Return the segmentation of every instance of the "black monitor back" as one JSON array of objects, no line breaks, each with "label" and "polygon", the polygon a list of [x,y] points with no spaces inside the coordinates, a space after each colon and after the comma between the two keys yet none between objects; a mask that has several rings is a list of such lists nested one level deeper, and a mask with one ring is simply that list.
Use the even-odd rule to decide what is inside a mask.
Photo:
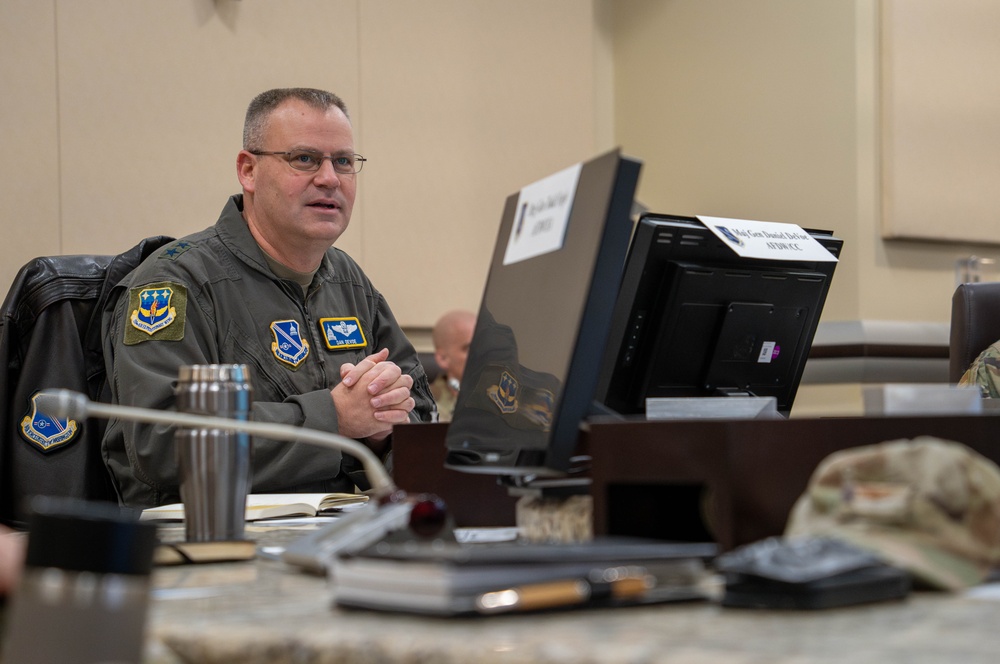
[{"label": "black monitor back", "polygon": [[460,470],[511,476],[551,476],[566,473],[576,446],[580,424],[592,406],[632,227],[630,213],[641,164],[612,151],[582,165],[561,249],[504,265],[508,239],[516,230],[518,193],[507,199],[453,418],[448,430],[446,466]]},{"label": "black monitor back", "polygon": [[[632,240],[613,317],[607,354],[595,398],[620,414],[644,414],[647,398],[721,396],[732,394],[775,397],[779,413],[789,415],[837,263],[833,261],[788,261],[741,257],[696,218],[648,213],[639,220]],[[842,241],[823,231],[806,231],[835,257],[840,255]]]}]

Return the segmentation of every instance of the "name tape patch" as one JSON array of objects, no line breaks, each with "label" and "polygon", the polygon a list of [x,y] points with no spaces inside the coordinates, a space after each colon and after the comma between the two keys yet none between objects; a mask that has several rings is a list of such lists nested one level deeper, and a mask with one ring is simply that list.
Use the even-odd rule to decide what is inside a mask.
[{"label": "name tape patch", "polygon": [[327,348],[334,350],[365,347],[367,343],[358,317],[338,317],[336,318],[321,318],[319,322]]}]

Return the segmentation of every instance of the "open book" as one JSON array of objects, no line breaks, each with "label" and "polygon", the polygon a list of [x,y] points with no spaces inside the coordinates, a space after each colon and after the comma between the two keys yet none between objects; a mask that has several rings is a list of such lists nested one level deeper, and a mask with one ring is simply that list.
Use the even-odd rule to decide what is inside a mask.
[{"label": "open book", "polygon": [[[343,493],[294,493],[290,494],[252,494],[247,497],[246,521],[254,521],[268,519],[335,514],[351,506],[366,503],[369,497],[363,494]],[[184,507],[182,502],[144,509],[141,515],[140,520],[184,521]]]}]

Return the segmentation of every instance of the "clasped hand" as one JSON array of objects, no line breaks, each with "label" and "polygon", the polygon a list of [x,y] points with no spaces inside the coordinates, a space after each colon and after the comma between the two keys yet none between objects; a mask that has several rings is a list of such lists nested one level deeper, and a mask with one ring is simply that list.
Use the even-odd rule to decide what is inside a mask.
[{"label": "clasped hand", "polygon": [[341,381],[331,392],[338,417],[340,434],[354,439],[366,439],[370,442],[377,442],[385,439],[391,431],[392,425],[407,422],[409,414],[416,405],[410,393],[413,383],[412,377],[403,373],[395,363],[388,360],[389,349],[383,349],[366,357],[357,364],[346,363],[340,366]]}]

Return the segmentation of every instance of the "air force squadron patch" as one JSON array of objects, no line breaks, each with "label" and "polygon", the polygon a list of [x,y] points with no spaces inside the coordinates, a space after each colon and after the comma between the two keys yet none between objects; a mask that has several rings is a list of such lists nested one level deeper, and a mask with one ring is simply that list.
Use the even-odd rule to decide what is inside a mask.
[{"label": "air force squadron patch", "polygon": [[300,334],[300,324],[294,320],[272,321],[270,328],[274,337],[271,347],[272,351],[277,359],[293,367],[297,367],[307,356],[309,352],[309,344]]},{"label": "air force squadron patch", "polygon": [[165,328],[175,321],[177,313],[175,308],[171,306],[171,299],[174,291],[168,287],[142,289],[139,295],[139,307],[131,313],[131,320],[133,327],[151,335],[157,331]]},{"label": "air force squadron patch", "polygon": [[530,390],[524,398],[520,400],[522,409],[525,417],[543,431],[549,431],[552,424],[554,396],[551,391],[543,389],[538,389],[534,390]]},{"label": "air force squadron patch", "polygon": [[179,340],[183,338],[187,296],[186,288],[180,284],[165,282],[134,288],[129,291],[128,323],[125,327],[125,345],[131,345],[150,340]]},{"label": "air force squadron patch", "polygon": [[516,412],[518,408],[518,384],[516,379],[507,371],[503,371],[497,384],[492,386],[487,389],[488,396],[499,409],[501,413],[508,414]]},{"label": "air force squadron patch", "polygon": [[329,349],[334,350],[365,347],[367,343],[358,318],[354,317],[343,317],[339,318],[321,318],[319,321],[326,345]]},{"label": "air force squadron patch", "polygon": [[80,429],[76,421],[72,420],[53,418],[38,411],[36,400],[40,394],[36,392],[30,399],[30,412],[21,421],[19,428],[20,433],[25,439],[45,452],[67,444],[77,437]]}]

